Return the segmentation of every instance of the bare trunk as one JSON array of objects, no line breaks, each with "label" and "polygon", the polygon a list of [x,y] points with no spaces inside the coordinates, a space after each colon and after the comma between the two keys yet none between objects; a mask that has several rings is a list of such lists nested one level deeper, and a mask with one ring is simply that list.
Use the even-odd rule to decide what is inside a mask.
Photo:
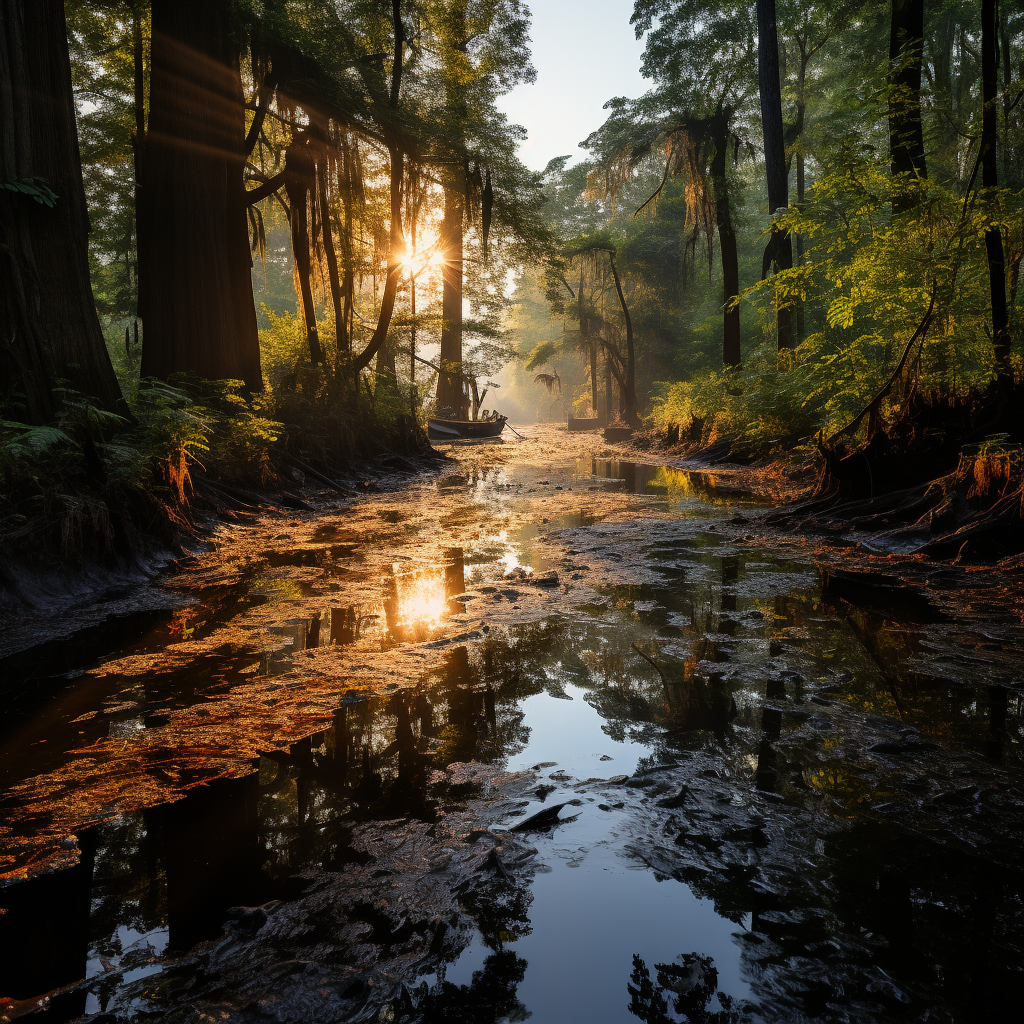
[{"label": "bare trunk", "polygon": [[353,364],[353,369],[356,374],[368,366],[386,342],[393,314],[401,269],[401,255],[404,243],[402,227],[402,183],[404,171],[404,153],[394,142],[389,148],[391,169],[390,174],[391,216],[387,271],[377,325],[369,343]]},{"label": "bare trunk", "polygon": [[[892,0],[890,34],[890,55],[888,91],[891,173],[894,178],[903,175],[923,179],[927,178],[920,99],[923,36],[924,0]],[[897,213],[913,207],[915,201],[910,195],[895,199],[892,212]]]},{"label": "bare trunk", "polygon": [[[139,230],[141,222],[141,195],[145,137],[145,101],[144,56],[141,17],[139,6],[135,4],[132,11],[133,47],[133,85],[135,126],[132,138],[134,179],[134,204],[136,239],[136,254],[142,246],[139,240]],[[136,264],[136,317],[142,316],[142,298],[138,280],[138,268]]]},{"label": "bare trunk", "polygon": [[[788,177],[781,100],[781,86],[775,0],[757,0],[759,83],[769,209],[770,214],[788,208]],[[764,259],[764,272],[772,265],[778,271],[792,268],[792,242],[788,231],[774,229]],[[780,351],[792,347],[792,309],[788,301],[780,301],[777,308],[777,346]]]},{"label": "bare trunk", "polygon": [[315,188],[315,165],[305,137],[300,136],[293,140],[286,152],[284,181],[289,203],[290,235],[301,310],[312,364],[317,365],[324,363],[323,351],[319,339],[311,283],[311,242],[309,231],[310,198]]},{"label": "bare trunk", "polygon": [[[998,137],[997,80],[998,63],[996,35],[998,0],[982,0],[982,80],[984,109],[983,113],[982,158],[983,188],[995,189],[998,185],[997,141]],[[985,236],[989,275],[993,333],[993,346],[998,378],[1004,383],[1012,382],[1012,371],[1010,365],[1010,341],[1006,292],[1005,260],[1001,232],[997,225],[987,229]]]},{"label": "bare trunk", "polygon": [[181,371],[209,379],[242,380],[252,391],[263,389],[252,281],[243,176],[245,157],[245,109],[239,69],[239,53],[225,0],[153,0],[149,131],[146,136],[139,260],[141,289],[146,301],[142,375],[164,378]]},{"label": "bare trunk", "polygon": [[741,362],[741,340],[739,307],[734,301],[739,294],[738,254],[735,230],[732,222],[726,165],[729,140],[728,126],[733,111],[720,108],[714,121],[714,141],[715,151],[711,166],[715,197],[717,227],[719,236],[723,277],[723,363],[727,366],[739,366]]},{"label": "bare trunk", "polygon": [[613,394],[611,360],[610,356],[606,351],[605,356],[605,425],[609,424],[613,418]]},{"label": "bare trunk", "polygon": [[[805,169],[803,152],[799,152],[797,156],[797,208],[802,212],[804,208],[805,190]],[[799,297],[796,301],[796,335],[795,342],[797,346],[803,343],[805,332],[805,316],[804,303]],[[803,238],[802,234],[796,234],[796,266],[802,265],[804,253]]]},{"label": "bare trunk", "polygon": [[464,189],[455,186],[445,189],[445,212],[442,227],[442,249],[444,256],[442,271],[442,323],[440,341],[440,373],[437,388],[436,404],[438,414],[455,418],[465,418],[468,406],[463,384],[462,367],[463,240]]},{"label": "bare trunk", "polygon": [[5,0],[0,5],[0,183],[32,178],[42,179],[57,197],[51,206],[9,189],[0,191],[0,382],[24,395],[25,417],[38,424],[51,418],[55,410],[53,386],[61,380],[107,409],[123,408],[120,389],[107,352],[92,296],[87,255],[88,218],[81,171],[63,0]]},{"label": "bare trunk", "polygon": [[635,354],[632,323],[630,313],[624,295],[614,259],[614,254],[610,254],[610,263],[615,286],[626,328],[626,350],[625,371],[621,396],[623,418],[630,426],[640,427],[640,419],[635,388]]},{"label": "bare trunk", "polygon": [[328,167],[325,160],[318,173],[320,219],[323,233],[324,249],[328,270],[335,322],[337,354],[341,355],[344,350],[343,339],[345,333],[344,310],[344,301],[329,209],[328,193],[326,172]]},{"label": "bare trunk", "polygon": [[[390,215],[387,272],[376,329],[365,349],[353,363],[353,369],[358,385],[358,376],[388,342],[388,333],[392,319],[401,269],[401,254],[404,248],[402,221],[402,191],[405,163],[405,152],[397,135],[392,131],[388,141],[390,168]],[[397,110],[400,102],[404,57],[404,27],[401,19],[400,0],[392,0],[393,53],[389,97],[390,110]],[[346,303],[350,301],[347,294]]]}]

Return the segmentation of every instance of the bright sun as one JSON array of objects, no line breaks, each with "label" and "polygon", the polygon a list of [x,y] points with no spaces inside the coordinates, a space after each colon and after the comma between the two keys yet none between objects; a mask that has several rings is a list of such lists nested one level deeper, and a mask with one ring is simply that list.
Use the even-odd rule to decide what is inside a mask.
[{"label": "bright sun", "polygon": [[418,274],[429,267],[441,266],[445,261],[445,256],[439,245],[439,240],[437,235],[420,240],[419,248],[414,251],[411,244],[407,244],[400,261],[406,272]]}]

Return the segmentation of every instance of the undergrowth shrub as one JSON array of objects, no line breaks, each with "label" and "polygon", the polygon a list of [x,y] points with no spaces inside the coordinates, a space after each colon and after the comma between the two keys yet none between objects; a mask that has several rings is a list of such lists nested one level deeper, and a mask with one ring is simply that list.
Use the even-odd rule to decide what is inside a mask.
[{"label": "undergrowth shrub", "polygon": [[[297,313],[276,314],[264,306],[264,313],[270,326],[260,332],[265,384],[264,406],[285,426],[284,444],[293,454],[323,464],[338,464],[387,451],[410,451],[426,443],[411,412],[409,396],[391,381],[381,380],[371,387],[365,377],[356,385],[349,360],[329,352],[326,366],[311,366],[304,324]],[[322,333],[327,338],[333,333],[329,320]]]}]

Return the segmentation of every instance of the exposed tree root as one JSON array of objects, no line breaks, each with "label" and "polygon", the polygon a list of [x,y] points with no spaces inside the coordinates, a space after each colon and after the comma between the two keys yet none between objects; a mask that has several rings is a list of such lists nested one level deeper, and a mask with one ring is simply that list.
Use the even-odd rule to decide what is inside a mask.
[{"label": "exposed tree root", "polygon": [[876,535],[878,543],[943,558],[996,560],[1024,550],[1024,468],[1021,444],[1024,439],[1018,404],[1023,388],[1008,392],[994,389],[983,396],[947,401],[913,395],[889,429],[876,428],[861,445],[851,450],[820,441],[821,471],[813,498],[775,513],[771,518],[811,529]]}]

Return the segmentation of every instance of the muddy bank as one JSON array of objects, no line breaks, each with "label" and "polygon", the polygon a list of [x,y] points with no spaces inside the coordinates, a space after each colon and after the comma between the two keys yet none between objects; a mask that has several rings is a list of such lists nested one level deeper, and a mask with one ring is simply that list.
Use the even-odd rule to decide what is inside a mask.
[{"label": "muddy bank", "polygon": [[74,552],[59,560],[40,551],[8,559],[0,569],[0,658],[48,641],[59,640],[126,614],[134,605],[142,609],[173,608],[176,602],[159,584],[162,576],[213,545],[225,524],[244,525],[294,509],[314,513],[321,509],[338,507],[361,494],[400,489],[409,477],[436,471],[447,462],[441,451],[408,455],[387,454],[370,463],[357,464],[335,478],[329,478],[307,466],[308,474],[293,466],[289,481],[296,493],[257,492],[198,477],[193,483],[199,488],[169,533],[161,523],[161,538],[139,535],[106,558]]},{"label": "muddy bank", "polygon": [[538,428],[528,442],[452,450],[451,470],[311,512],[293,510],[230,526],[167,583],[177,606],[67,657],[60,672],[25,677],[49,698],[16,714],[2,745],[5,935],[41,963],[31,921],[45,918],[48,879],[63,878],[80,895],[78,927],[65,929],[64,974],[7,970],[0,990],[19,1005],[59,988],[73,1016],[255,1019],[624,1021],[711,1020],[969,1020],[1013,1006],[1024,942],[1020,922],[1024,596],[1015,576],[993,568],[971,571],[779,534],[765,502],[718,485],[716,473],[630,463],[595,440]]}]

